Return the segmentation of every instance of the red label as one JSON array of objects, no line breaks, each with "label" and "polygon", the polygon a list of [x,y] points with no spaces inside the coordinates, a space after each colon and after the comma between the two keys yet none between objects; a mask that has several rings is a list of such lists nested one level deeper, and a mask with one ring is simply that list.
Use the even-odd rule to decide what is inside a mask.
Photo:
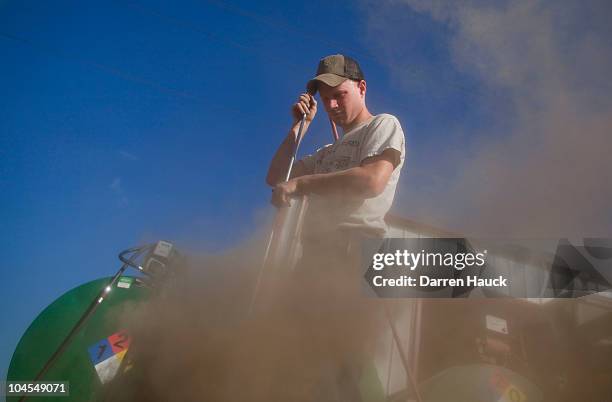
[{"label": "red label", "polygon": [[129,348],[130,342],[130,338],[126,331],[120,331],[110,336],[109,335],[108,339],[111,346],[114,354],[116,354],[125,350]]}]

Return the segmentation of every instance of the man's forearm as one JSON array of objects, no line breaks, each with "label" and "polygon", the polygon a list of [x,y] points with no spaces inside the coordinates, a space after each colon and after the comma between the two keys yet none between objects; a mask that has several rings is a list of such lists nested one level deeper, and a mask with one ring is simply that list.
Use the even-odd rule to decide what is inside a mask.
[{"label": "man's forearm", "polygon": [[379,194],[380,190],[376,180],[367,170],[360,166],[337,172],[307,175],[296,178],[297,193],[302,194],[308,194],[312,193],[326,195],[334,194],[351,197],[357,197],[370,198]]},{"label": "man's forearm", "polygon": [[[297,137],[298,125],[294,125],[285,138],[277,150],[270,164],[267,176],[266,181],[271,187],[284,180],[290,160],[296,145]],[[304,125],[304,134],[307,128],[307,124]]]}]

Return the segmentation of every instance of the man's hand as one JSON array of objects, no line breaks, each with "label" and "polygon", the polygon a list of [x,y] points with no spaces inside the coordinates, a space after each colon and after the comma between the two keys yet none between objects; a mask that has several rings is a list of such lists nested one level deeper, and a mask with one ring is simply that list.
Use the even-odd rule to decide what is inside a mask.
[{"label": "man's hand", "polygon": [[316,114],[317,110],[317,103],[314,97],[307,93],[303,93],[305,94],[301,94],[298,100],[292,107],[291,112],[292,110],[293,124],[294,126],[300,122],[304,113],[306,113],[306,122],[309,123],[313,120]]},{"label": "man's hand", "polygon": [[[317,108],[317,103],[313,96],[307,93],[300,95],[298,100],[291,108],[291,112],[293,119],[293,123],[286,137],[277,150],[270,164],[266,178],[266,182],[273,187],[286,177],[287,168],[289,164],[294,151],[301,138],[298,138],[298,132],[303,113],[307,113],[302,133],[302,138],[308,130],[309,126],[316,114]],[[294,171],[292,173],[292,177],[300,176],[305,173],[302,164],[298,161],[294,167]]]},{"label": "man's hand", "polygon": [[281,182],[276,185],[273,191],[271,202],[274,205],[279,208],[282,207],[286,207],[290,206],[290,198],[297,195],[297,179],[292,179],[286,182]]},{"label": "man's hand", "polygon": [[338,195],[350,198],[372,198],[379,195],[384,191],[393,171],[399,162],[399,152],[394,149],[386,149],[382,154],[363,159],[361,165],[344,170],[327,173],[308,174],[294,178],[287,182],[277,184],[272,202],[276,206],[288,205],[288,201],[291,196],[313,194],[326,195]]}]

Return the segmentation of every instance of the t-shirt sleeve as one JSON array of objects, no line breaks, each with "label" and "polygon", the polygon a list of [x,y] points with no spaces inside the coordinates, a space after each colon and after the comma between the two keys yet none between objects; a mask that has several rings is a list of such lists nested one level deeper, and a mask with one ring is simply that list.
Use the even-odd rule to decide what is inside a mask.
[{"label": "t-shirt sleeve", "polygon": [[403,162],[405,155],[405,141],[404,134],[399,122],[394,116],[386,115],[372,122],[366,134],[361,146],[359,157],[360,164],[365,159],[374,156],[381,155],[386,149],[393,149],[399,152],[399,157],[396,166]]}]

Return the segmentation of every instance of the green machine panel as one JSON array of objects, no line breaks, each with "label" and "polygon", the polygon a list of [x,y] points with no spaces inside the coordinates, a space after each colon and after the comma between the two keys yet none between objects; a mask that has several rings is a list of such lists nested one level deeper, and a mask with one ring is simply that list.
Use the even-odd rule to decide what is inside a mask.
[{"label": "green machine panel", "polygon": [[[111,379],[128,349],[130,341],[129,335],[122,326],[121,319],[123,314],[149,299],[151,291],[139,285],[133,276],[121,276],[103,301],[40,381],[69,381],[69,397],[63,396],[48,397],[32,396],[27,398],[39,401],[85,401],[94,400],[103,383]],[[65,293],[41,312],[25,332],[18,344],[11,360],[6,381],[29,381],[33,380],[101,290],[111,281],[109,277],[88,282]],[[18,401],[20,397],[7,397],[7,402]]]}]

